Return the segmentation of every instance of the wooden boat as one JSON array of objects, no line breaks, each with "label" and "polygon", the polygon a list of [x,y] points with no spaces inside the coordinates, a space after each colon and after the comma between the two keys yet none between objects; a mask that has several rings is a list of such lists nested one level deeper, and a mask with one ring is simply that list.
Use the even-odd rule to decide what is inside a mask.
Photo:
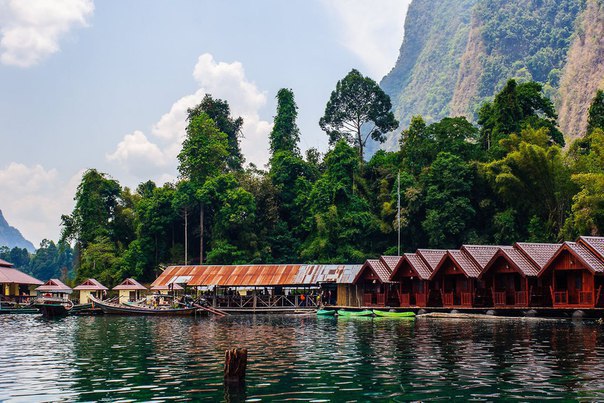
[{"label": "wooden boat", "polygon": [[62,317],[67,316],[74,306],[73,302],[62,298],[52,297],[44,297],[36,300],[33,305],[45,317],[51,318]]},{"label": "wooden boat", "polygon": [[198,308],[194,307],[172,308],[158,308],[138,306],[127,305],[106,301],[102,301],[92,296],[89,297],[93,304],[93,307],[101,308],[105,314],[136,315],[176,316],[194,315]]},{"label": "wooden boat", "polygon": [[353,311],[345,310],[338,310],[337,312],[338,316],[347,316],[345,317],[354,316],[373,316],[373,312],[370,310]]},{"label": "wooden boat", "polygon": [[316,314],[322,316],[333,316],[336,314],[336,310],[320,309],[316,312]]},{"label": "wooden boat", "polygon": [[381,317],[401,318],[414,319],[416,315],[415,314],[414,312],[404,312],[388,311],[378,310],[374,309],[373,312],[376,316]]}]

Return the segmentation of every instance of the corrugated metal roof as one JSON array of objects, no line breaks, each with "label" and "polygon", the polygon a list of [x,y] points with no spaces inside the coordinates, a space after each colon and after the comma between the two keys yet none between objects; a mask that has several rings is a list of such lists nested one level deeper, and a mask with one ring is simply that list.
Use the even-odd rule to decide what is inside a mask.
[{"label": "corrugated metal roof", "polygon": [[45,291],[63,293],[71,293],[72,289],[68,286],[58,279],[51,279],[39,287],[36,288],[36,291]]},{"label": "corrugated metal roof", "polygon": [[102,291],[104,290],[108,290],[108,288],[103,285],[98,281],[95,279],[91,278],[86,280],[79,285],[74,288],[74,290],[98,290]]},{"label": "corrugated metal roof", "polygon": [[2,259],[0,259],[0,267],[9,267],[9,268],[14,266],[13,264],[6,261]]},{"label": "corrugated metal roof", "polygon": [[177,284],[171,284],[173,285],[155,286],[150,287],[150,290],[157,291],[172,290],[183,290],[185,289],[181,286]]},{"label": "corrugated metal roof", "polygon": [[29,275],[22,272],[17,269],[10,267],[0,267],[0,284],[13,284],[36,285],[42,285],[43,282]]},{"label": "corrugated metal roof", "polygon": [[431,271],[429,267],[423,259],[415,253],[405,253],[400,262],[392,273],[389,279],[393,280],[397,277],[397,273],[405,267],[408,266],[413,270],[418,277],[423,280],[428,280],[431,274]]},{"label": "corrugated metal roof", "polygon": [[558,250],[562,244],[540,243],[534,243],[518,242],[514,244],[514,247],[522,252],[542,270],[545,266]]},{"label": "corrugated metal roof", "polygon": [[[169,267],[153,282],[152,286],[161,286],[175,282],[192,286],[219,286],[242,287],[313,285],[325,282],[346,283],[351,283],[361,268],[361,265],[308,265],[293,264],[289,265],[229,265],[173,266]],[[176,281],[182,279],[186,281]]]},{"label": "corrugated metal roof", "polygon": [[433,272],[445,255],[446,255],[447,251],[445,250],[420,249],[418,249],[415,253],[423,259],[431,270]]},{"label": "corrugated metal roof", "polygon": [[113,290],[147,290],[147,288],[134,279],[130,278],[127,278],[121,283],[117,286],[113,287]]},{"label": "corrugated metal roof", "polygon": [[512,246],[506,246],[484,245],[463,245],[461,249],[468,253],[480,267],[482,271],[500,249],[512,249]]},{"label": "corrugated metal roof", "polygon": [[586,236],[580,236],[577,242],[584,244],[596,253],[602,259],[604,259],[604,237]]}]

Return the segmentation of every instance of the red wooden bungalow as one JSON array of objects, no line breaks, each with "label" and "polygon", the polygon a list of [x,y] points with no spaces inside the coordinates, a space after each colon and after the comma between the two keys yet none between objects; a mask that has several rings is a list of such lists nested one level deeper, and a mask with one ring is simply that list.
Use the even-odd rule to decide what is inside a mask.
[{"label": "red wooden bungalow", "polygon": [[[480,270],[480,274],[484,273],[486,267],[496,253],[503,249],[511,249],[511,246],[479,245],[463,245],[461,249],[463,251],[471,257],[478,266]],[[474,280],[474,297],[473,304],[477,306],[491,306],[493,303],[493,297],[491,291],[479,275],[478,278]]]},{"label": "red wooden bungalow", "polygon": [[521,250],[510,247],[501,247],[487,264],[480,277],[484,281],[486,289],[490,290],[492,298],[492,304],[496,307],[526,307],[530,305],[531,301],[530,297],[533,289],[537,283],[537,276],[539,272],[539,267],[528,257]]},{"label": "red wooden bungalow", "polygon": [[391,272],[387,265],[382,260],[374,259],[366,261],[352,283],[359,286],[363,289],[363,306],[374,306],[385,307],[388,300],[389,289],[391,284],[390,279]]},{"label": "red wooden bungalow", "polygon": [[423,307],[427,307],[429,286],[428,281],[432,272],[430,268],[418,253],[406,253],[400,260],[390,276],[390,280],[397,282],[399,284],[398,293],[399,306],[404,307],[416,306]]},{"label": "red wooden bungalow", "polygon": [[[416,253],[427,265],[432,274],[436,268],[447,252],[446,250],[434,249],[418,249]],[[428,291],[427,289],[428,297],[427,306],[438,306],[442,305],[442,298],[439,289],[434,289],[429,280],[428,285]]]},{"label": "red wooden bungalow", "polygon": [[481,273],[480,267],[467,251],[463,250],[448,250],[446,254],[430,276],[432,290],[440,293],[442,307],[470,307],[474,306],[475,292],[476,288],[475,281]]},{"label": "red wooden bungalow", "polygon": [[[567,308],[581,307],[592,308],[596,306],[602,289],[602,281],[601,277],[604,272],[604,263],[601,257],[597,256],[580,238],[579,242],[564,242],[550,260],[540,272],[539,276],[549,280],[551,297],[554,307]],[[596,290],[596,276],[598,285]]]},{"label": "red wooden bungalow", "polygon": [[[539,272],[541,272],[561,246],[561,244],[547,243],[536,243],[518,242],[514,244],[514,248],[521,251],[529,260],[539,268]],[[530,302],[535,306],[552,306],[550,287],[551,283],[551,278],[545,278],[538,274],[537,282],[531,290]]]}]

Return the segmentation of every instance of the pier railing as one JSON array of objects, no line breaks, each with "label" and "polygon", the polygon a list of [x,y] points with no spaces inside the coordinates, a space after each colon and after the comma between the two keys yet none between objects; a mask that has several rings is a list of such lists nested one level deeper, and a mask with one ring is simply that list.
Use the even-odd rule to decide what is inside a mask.
[{"label": "pier railing", "polygon": [[300,295],[289,296],[281,295],[262,295],[240,296],[233,295],[235,296],[218,296],[212,298],[212,305],[215,307],[226,308],[240,308],[259,309],[282,308],[315,307],[317,307],[316,296],[306,296],[302,299]]}]

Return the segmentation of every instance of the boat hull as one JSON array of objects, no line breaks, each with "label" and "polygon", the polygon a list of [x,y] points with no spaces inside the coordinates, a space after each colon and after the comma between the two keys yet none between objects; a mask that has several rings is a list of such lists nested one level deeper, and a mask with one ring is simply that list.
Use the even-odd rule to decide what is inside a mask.
[{"label": "boat hull", "polygon": [[322,316],[333,316],[336,314],[336,310],[332,310],[320,309],[317,311],[317,315]]},{"label": "boat hull", "polygon": [[414,312],[394,312],[378,310],[373,310],[373,312],[376,316],[381,317],[402,318],[410,319],[414,319],[416,315],[415,314]]},{"label": "boat hull", "polygon": [[338,316],[347,316],[345,317],[354,316],[373,316],[373,312],[371,310],[351,311],[341,310],[337,310]]},{"label": "boat hull", "polygon": [[95,298],[91,298],[94,307],[102,309],[105,314],[126,315],[130,315],[165,316],[189,316],[195,314],[197,308],[194,307],[190,308],[162,309],[146,308],[110,303],[99,300]]},{"label": "boat hull", "polygon": [[34,305],[44,317],[53,318],[68,316],[69,310],[65,305],[66,304],[57,303],[42,303],[38,304],[34,304]]}]

